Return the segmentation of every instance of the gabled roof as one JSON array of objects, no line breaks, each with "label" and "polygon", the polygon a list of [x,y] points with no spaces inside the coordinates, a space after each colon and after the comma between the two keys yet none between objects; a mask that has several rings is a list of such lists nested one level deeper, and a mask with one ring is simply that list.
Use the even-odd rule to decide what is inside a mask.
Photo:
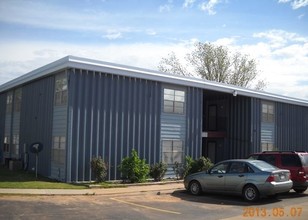
[{"label": "gabled roof", "polygon": [[72,56],[67,56],[63,58],[32,71],[0,86],[0,92],[3,92],[31,81],[37,79],[50,75],[62,70],[70,68],[82,69],[124,76],[133,77],[150,80],[179,85],[199,88],[231,94],[235,96],[239,95],[263,99],[264,100],[274,101],[304,106],[308,106],[308,100],[299,99],[266,92],[262,91],[254,90],[236,86],[195,78],[169,74],[162,72],[129,66],[94,60]]}]

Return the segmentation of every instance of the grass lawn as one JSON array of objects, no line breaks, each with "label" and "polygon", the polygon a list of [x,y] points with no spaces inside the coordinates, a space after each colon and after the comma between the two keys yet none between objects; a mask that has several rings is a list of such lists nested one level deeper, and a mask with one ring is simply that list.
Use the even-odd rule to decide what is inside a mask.
[{"label": "grass lawn", "polygon": [[16,188],[27,189],[25,188],[32,189],[83,189],[87,188],[87,184],[80,184],[76,185],[76,184],[63,183],[52,180],[44,177],[38,176],[38,178],[35,177],[35,173],[31,172],[27,172],[22,170],[18,171],[12,171],[5,167],[1,166],[0,167],[0,188]]}]

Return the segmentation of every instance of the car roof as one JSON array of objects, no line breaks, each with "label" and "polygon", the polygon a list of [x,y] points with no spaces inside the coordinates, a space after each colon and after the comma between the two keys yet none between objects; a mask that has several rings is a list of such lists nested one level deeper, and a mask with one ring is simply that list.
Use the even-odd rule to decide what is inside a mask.
[{"label": "car roof", "polygon": [[308,154],[308,152],[304,151],[262,151],[264,152],[253,153],[250,155],[254,155],[269,154]]},{"label": "car roof", "polygon": [[230,160],[225,160],[218,163],[229,162],[248,162],[252,160],[250,159],[228,159]]}]

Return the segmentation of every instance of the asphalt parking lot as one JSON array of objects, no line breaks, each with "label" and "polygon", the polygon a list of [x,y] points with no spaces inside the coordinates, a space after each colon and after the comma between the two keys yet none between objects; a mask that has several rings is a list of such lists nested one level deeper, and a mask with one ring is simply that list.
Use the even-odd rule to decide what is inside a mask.
[{"label": "asphalt parking lot", "polygon": [[256,203],[247,203],[240,197],[206,194],[199,196],[189,195],[179,184],[177,187],[168,189],[167,187],[155,190],[149,190],[145,187],[139,190],[125,191],[110,193],[102,193],[83,195],[0,195],[0,219],[308,219],[308,194],[307,190],[304,194],[297,194],[292,191],[290,193],[282,195],[274,199],[262,199]]}]

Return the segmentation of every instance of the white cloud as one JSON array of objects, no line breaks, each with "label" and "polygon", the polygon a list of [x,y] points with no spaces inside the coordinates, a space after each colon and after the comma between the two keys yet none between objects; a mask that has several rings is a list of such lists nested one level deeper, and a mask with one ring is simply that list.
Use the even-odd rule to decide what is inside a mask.
[{"label": "white cloud", "polygon": [[146,32],[147,35],[151,35],[152,36],[157,35],[156,31],[152,29],[147,29]]},{"label": "white cloud", "polygon": [[200,9],[203,11],[209,12],[207,13],[210,15],[215,15],[216,13],[216,11],[214,9],[215,6],[220,3],[220,0],[209,0],[209,1],[201,3],[200,5]]},{"label": "white cloud", "polygon": [[168,0],[166,4],[160,6],[159,8],[159,12],[161,13],[166,12],[170,12],[173,7],[173,0]]},{"label": "white cloud", "polygon": [[187,53],[192,42],[184,42],[177,44],[162,44],[140,43],[113,45],[82,45],[62,43],[48,42],[10,41],[6,42],[0,42],[0,51],[6,51],[6,53],[0,53],[0,85],[6,82],[51,62],[66,56],[71,55],[117,63],[151,69],[156,69],[162,57],[166,57],[171,51],[175,51],[178,54],[185,54]]},{"label": "white cloud", "polygon": [[[5,53],[0,53],[0,85],[8,81],[44,65],[68,55],[72,55],[122,64],[152,69],[156,69],[162,57],[167,57],[168,54],[173,51],[183,60],[185,56],[192,48],[194,44],[199,39],[192,39],[172,44],[148,43],[116,44],[104,45],[83,45],[51,42],[23,41],[14,41],[0,42],[0,51],[5,51]],[[229,50],[239,51],[244,54],[247,54],[258,62],[258,67],[262,78],[266,79],[268,83],[266,91],[298,98],[308,99],[308,41],[306,38],[296,34],[280,30],[272,30],[255,34],[257,42],[253,44],[239,45],[240,38],[238,36],[218,39],[212,43],[228,46]],[[273,47],[273,42],[275,38],[282,42],[277,46]]]},{"label": "white cloud", "polygon": [[[5,1],[0,4],[0,21],[11,23],[17,23],[30,26],[43,28],[50,29],[69,30],[90,31],[100,31],[106,27],[107,20],[109,15],[103,13],[93,12],[76,12],[66,9],[46,4],[42,4],[38,2],[14,1]],[[56,16],[48,16],[52,14],[56,14]]]},{"label": "white cloud", "polygon": [[291,4],[293,9],[296,9],[307,6],[308,4],[308,0],[294,0],[292,4]]},{"label": "white cloud", "polygon": [[194,3],[196,0],[185,0],[183,4],[183,8],[185,8],[192,7]]},{"label": "white cloud", "polygon": [[222,38],[215,41],[214,43],[218,45],[227,46],[234,45],[236,42],[236,37],[231,37],[233,38]]},{"label": "white cloud", "polygon": [[308,0],[278,0],[279,3],[290,3],[290,4],[292,8],[293,9],[295,10],[300,8],[302,7],[306,7],[308,4]]},{"label": "white cloud", "polygon": [[103,35],[103,38],[106,38],[110,40],[114,40],[117,39],[122,38],[122,33],[115,30],[111,30],[107,31],[107,34]]},{"label": "white cloud", "polygon": [[291,42],[296,42],[303,43],[308,41],[308,38],[303,37],[295,33],[287,32],[283,30],[278,30],[274,29],[266,32],[255,33],[253,36],[253,37],[258,38],[265,39],[263,40],[268,40],[271,46],[271,47],[276,48],[282,47]]},{"label": "white cloud", "polygon": [[268,83],[267,91],[275,93],[299,98],[308,99],[308,39],[297,34],[279,30],[269,30],[271,31],[253,34],[261,41],[256,44],[239,46],[236,50],[249,54],[257,60],[259,64],[258,66],[261,71],[261,75],[265,78]]}]

